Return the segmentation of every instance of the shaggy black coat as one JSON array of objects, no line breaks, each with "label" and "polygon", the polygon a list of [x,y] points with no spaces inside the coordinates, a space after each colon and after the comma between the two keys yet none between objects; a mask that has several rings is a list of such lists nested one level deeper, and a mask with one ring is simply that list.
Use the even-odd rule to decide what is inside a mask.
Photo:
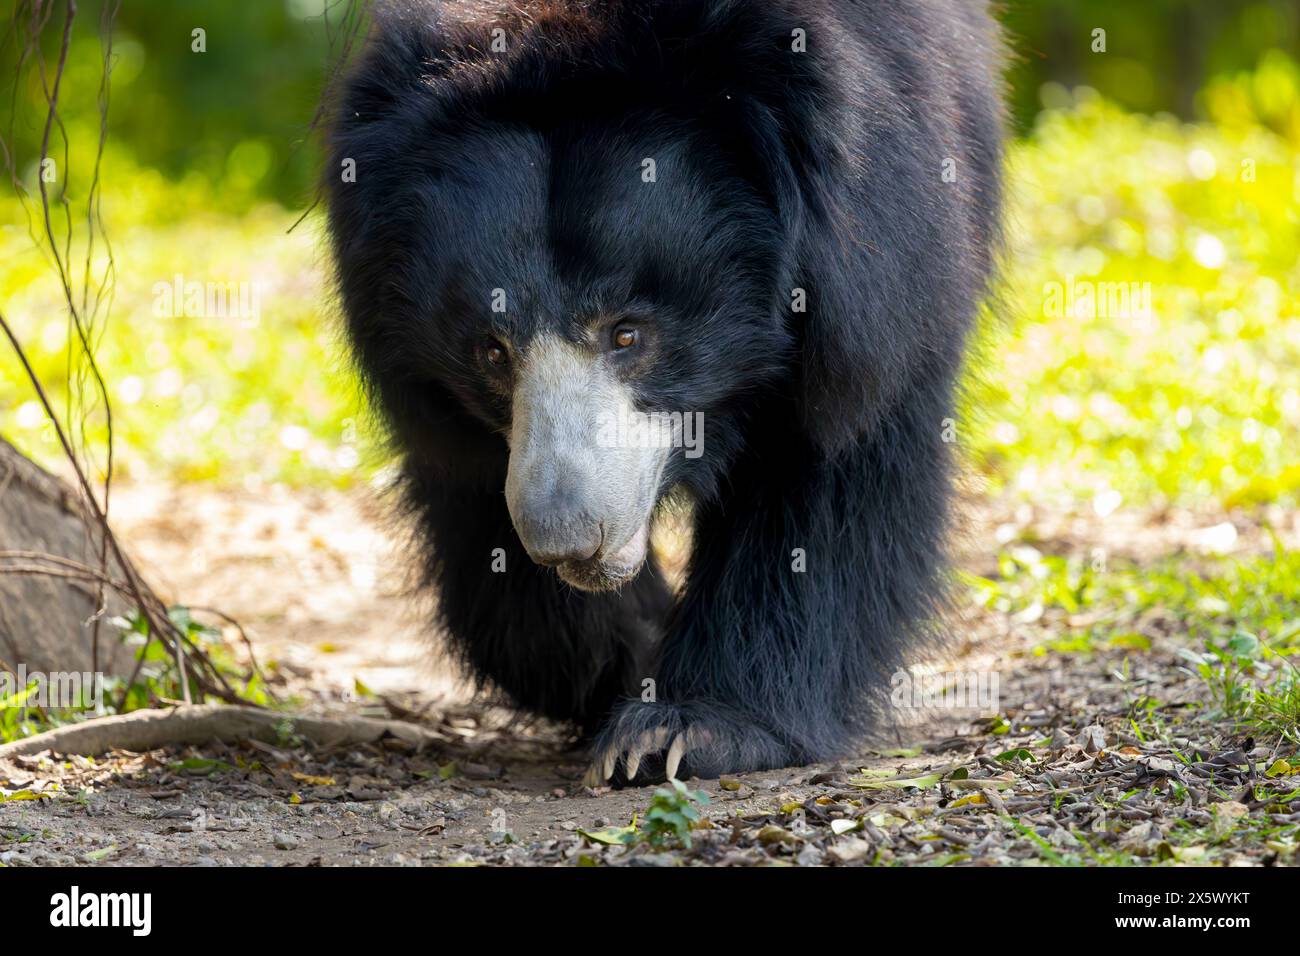
[{"label": "shaggy black coat", "polygon": [[[404,461],[405,496],[417,516],[441,625],[471,671],[527,710],[574,723],[594,737],[598,753],[623,752],[650,729],[657,743],[695,727],[682,777],[837,758],[868,730],[904,653],[929,633],[942,597],[954,384],[999,245],[1001,123],[998,34],[981,3],[956,0],[530,0],[383,4],[365,48],[338,84],[329,128],[326,188],[339,291],[354,355]],[[515,334],[575,334],[580,317],[596,310],[649,315],[656,328],[656,357],[635,387],[642,407],[705,412],[705,455],[672,454],[662,484],[693,497],[694,547],[683,593],[673,594],[652,562],[618,594],[580,594],[528,559],[514,534],[503,496],[511,400],[486,385],[471,355],[492,322],[490,289],[510,290]],[[496,548],[504,549],[509,574],[490,573]],[[656,183],[643,181],[645,157],[655,159]]]}]

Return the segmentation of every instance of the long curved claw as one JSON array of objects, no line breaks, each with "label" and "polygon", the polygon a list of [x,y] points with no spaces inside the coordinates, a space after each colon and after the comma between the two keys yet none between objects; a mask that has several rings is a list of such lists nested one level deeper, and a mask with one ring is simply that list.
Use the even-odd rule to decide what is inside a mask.
[{"label": "long curved claw", "polygon": [[689,751],[694,750],[708,743],[712,738],[709,732],[696,726],[692,726],[676,736],[669,749],[665,766],[666,777],[670,780],[675,779],[682,759]]},{"label": "long curved claw", "polygon": [[666,760],[665,769],[666,777],[670,780],[675,779],[681,761],[687,750],[687,738],[690,732],[688,730],[677,735],[670,746]]},{"label": "long curved claw", "polygon": [[662,749],[668,738],[668,729],[662,727],[643,732],[628,752],[625,761],[625,769],[627,778],[629,782],[634,780],[642,760],[647,753]]},{"label": "long curved claw", "polygon": [[618,755],[618,751],[611,747],[602,755],[597,756],[593,761],[583,779],[583,785],[594,788],[602,786],[613,775],[613,767]]}]

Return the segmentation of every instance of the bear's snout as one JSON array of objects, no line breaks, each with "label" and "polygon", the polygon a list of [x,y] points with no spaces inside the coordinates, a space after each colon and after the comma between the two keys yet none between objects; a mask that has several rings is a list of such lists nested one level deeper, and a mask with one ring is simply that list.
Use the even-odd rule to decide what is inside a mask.
[{"label": "bear's snout", "polygon": [[628,388],[582,350],[553,336],[538,336],[521,357],[513,395],[509,461],[505,492],[512,523],[523,547],[535,563],[555,567],[563,580],[585,591],[615,589],[637,575],[646,557],[650,517],[657,500],[667,450],[609,439],[599,427],[603,419],[623,414],[633,406]]}]

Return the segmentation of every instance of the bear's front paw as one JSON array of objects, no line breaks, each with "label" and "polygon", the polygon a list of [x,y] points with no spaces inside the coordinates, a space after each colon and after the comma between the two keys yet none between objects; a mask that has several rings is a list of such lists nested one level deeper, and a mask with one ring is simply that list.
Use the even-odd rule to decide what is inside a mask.
[{"label": "bear's front paw", "polygon": [[630,701],[620,708],[596,739],[593,748],[593,762],[583,782],[589,786],[599,786],[608,782],[644,784],[681,777],[710,777],[725,773],[782,766],[795,762],[789,749],[752,721],[717,705],[699,702],[682,705]]}]

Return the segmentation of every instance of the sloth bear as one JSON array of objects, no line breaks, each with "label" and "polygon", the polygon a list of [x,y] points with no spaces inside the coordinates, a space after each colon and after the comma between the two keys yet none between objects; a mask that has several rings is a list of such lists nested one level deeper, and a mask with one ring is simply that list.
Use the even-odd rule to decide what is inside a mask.
[{"label": "sloth bear", "polygon": [[[891,677],[909,650],[933,635],[941,599],[955,381],[999,247],[1001,117],[998,32],[980,1],[945,0],[410,0],[379,4],[363,49],[341,73],[330,102],[324,187],[340,302],[355,360],[401,460],[401,483],[441,627],[468,672],[524,710],[571,724],[592,743],[591,781],[637,782],[796,765],[844,756],[883,715]],[[682,497],[690,501],[692,547],[681,588],[670,587],[650,545],[652,527]]]}]

